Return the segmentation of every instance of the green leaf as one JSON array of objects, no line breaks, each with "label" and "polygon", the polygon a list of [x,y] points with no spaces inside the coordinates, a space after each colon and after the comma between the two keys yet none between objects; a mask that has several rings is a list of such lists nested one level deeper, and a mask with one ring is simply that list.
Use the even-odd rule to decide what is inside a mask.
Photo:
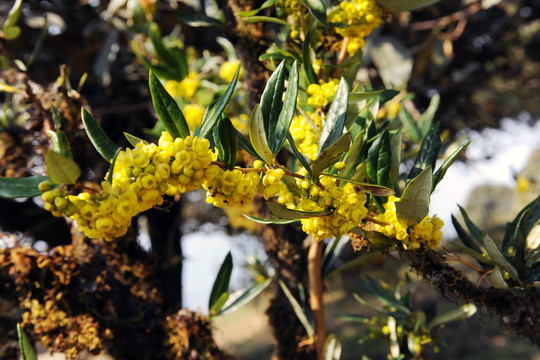
[{"label": "green leaf", "polygon": [[399,119],[400,119],[404,126],[405,130],[408,134],[410,138],[414,143],[418,143],[421,139],[421,131],[409,112],[403,107],[400,107],[398,114]]},{"label": "green leaf", "polygon": [[196,131],[195,135],[202,138],[207,136],[220,117],[224,110],[234,91],[238,79],[240,68],[240,64],[233,78],[223,95],[215,104],[212,108],[208,108],[204,115],[201,125]]},{"label": "green leaf", "polygon": [[393,189],[379,185],[368,183],[361,182],[351,179],[339,176],[334,174],[324,173],[323,175],[335,178],[353,184],[360,190],[369,194],[377,196],[387,196],[395,194],[395,192]]},{"label": "green leaf", "polygon": [[334,98],[327,115],[324,126],[322,130],[318,146],[319,146],[318,156],[325,149],[334,143],[342,134],[346,119],[349,88],[347,83],[342,77]]},{"label": "green leaf", "polygon": [[327,17],[326,12],[326,7],[323,1],[321,0],[305,0],[299,2],[306,4],[308,8],[311,13],[317,20],[318,21],[328,29]]},{"label": "green leaf", "polygon": [[241,289],[233,293],[229,298],[227,302],[221,309],[218,314],[221,315],[226,315],[231,313],[237,310],[248,303],[256,297],[266,289],[270,284],[272,280],[270,277],[261,283],[255,283],[249,287],[245,289]]},{"label": "green leaf", "polygon": [[429,166],[410,182],[405,189],[403,193],[400,201],[395,203],[396,207],[396,212],[398,220],[405,223],[409,227],[416,225],[428,214],[429,210],[430,197],[432,185],[432,168]]},{"label": "green leaf", "polygon": [[323,211],[311,212],[296,210],[289,209],[284,206],[275,203],[267,202],[267,205],[270,211],[276,216],[280,218],[291,220],[296,220],[310,218],[315,217],[319,217],[331,214],[333,211]]},{"label": "green leaf", "polygon": [[387,130],[383,130],[379,137],[373,142],[368,151],[367,158],[366,169],[369,183],[382,185],[388,187],[393,187],[393,184],[390,179],[391,157],[392,150],[390,144],[389,132]]},{"label": "green leaf", "polygon": [[340,176],[346,178],[351,178],[352,173],[353,174],[361,159],[360,155],[362,147],[363,140],[364,134],[364,130],[361,130],[356,136],[350,148],[347,152],[343,161],[347,166],[337,174]]},{"label": "green leaf", "polygon": [[346,235],[337,238],[333,237],[330,241],[324,251],[322,260],[321,271],[323,280],[330,272],[339,259],[342,253],[349,243],[350,238]]},{"label": "green leaf", "polygon": [[281,224],[279,225],[295,223],[300,221],[300,219],[264,219],[249,215],[245,214],[243,214],[243,216],[255,222],[263,224]]},{"label": "green leaf", "polygon": [[346,152],[350,149],[351,141],[351,133],[347,132],[341,136],[338,140],[321,152],[319,154],[315,160],[312,165],[312,172],[314,178],[318,178],[318,175],[325,169],[333,165],[340,160],[342,154]]},{"label": "green leaf", "polygon": [[297,149],[293,139],[289,131],[287,134],[287,140],[292,152],[302,165],[308,172],[312,177],[312,173],[311,168],[307,160],[301,152]]},{"label": "green leaf", "polygon": [[278,280],[280,286],[282,290],[288,299],[293,308],[294,311],[300,321],[304,327],[310,340],[314,341],[313,340],[315,335],[315,331],[312,325],[309,321],[301,306],[295,298],[282,280]]},{"label": "green leaf", "polygon": [[509,273],[511,277],[515,280],[520,280],[518,273],[516,269],[503,254],[499,248],[496,242],[486,232],[482,232],[482,237],[483,243],[487,253],[491,258],[493,260],[502,268]]},{"label": "green leaf", "polygon": [[75,184],[76,180],[80,177],[81,171],[77,163],[70,159],[53,151],[48,151],[45,157],[45,161],[50,178],[53,183],[60,184]]},{"label": "green leaf", "polygon": [[[261,96],[260,108],[263,118],[265,132],[267,135],[267,139],[270,139],[275,131],[280,113],[283,106],[282,98],[283,96],[285,76],[285,70],[284,61],[282,61],[270,77]],[[271,148],[273,154],[277,153]]]},{"label": "green leaf", "polygon": [[174,138],[184,138],[190,135],[190,131],[184,116],[181,111],[176,102],[168,93],[163,86],[158,78],[150,71],[149,79],[149,83],[152,100],[154,108],[158,116],[164,127],[170,134]]},{"label": "green leaf", "polygon": [[244,23],[257,23],[264,22],[275,23],[281,25],[288,26],[289,24],[284,20],[275,17],[263,16],[252,16],[244,19]]},{"label": "green leaf", "polygon": [[341,359],[342,347],[341,343],[334,334],[330,334],[327,338],[324,345],[323,352],[323,359],[326,360],[337,360]]},{"label": "green leaf", "polygon": [[209,311],[209,315],[211,316],[220,314],[219,313],[219,312],[227,301],[229,297],[229,296],[228,292],[225,292],[220,295],[220,296]]},{"label": "green leaf", "polygon": [[456,309],[443,314],[439,315],[430,321],[427,327],[430,330],[438,326],[449,322],[461,320],[466,319],[470,317],[476,313],[477,307],[472,303],[462,305],[462,306]]},{"label": "green leaf", "polygon": [[116,151],[115,155],[112,160],[110,165],[107,178],[107,182],[112,183],[114,171],[115,164],[118,156],[121,151],[121,148],[120,148]]},{"label": "green leaf", "polygon": [[415,9],[431,5],[439,1],[440,0],[380,0],[377,2],[385,7],[391,9],[395,10],[397,12],[414,10]]},{"label": "green leaf", "polygon": [[135,147],[138,143],[142,143],[146,145],[150,144],[149,143],[149,142],[143,139],[137,137],[126,132],[124,132],[124,135],[130,144]]},{"label": "green leaf", "polygon": [[[483,240],[482,231],[470,218],[465,210],[459,205],[458,204],[458,208],[464,220],[468,230],[476,241],[481,245],[483,245]],[[475,250],[479,250],[479,247],[469,246]]]},{"label": "green leaf", "polygon": [[17,323],[17,331],[19,343],[21,354],[23,360],[37,360],[37,357],[33,348],[27,336],[23,330],[21,325]]},{"label": "green leaf", "polygon": [[14,198],[31,197],[39,195],[42,193],[38,188],[39,183],[51,180],[47,177],[38,175],[35,175],[23,178],[0,177],[0,197],[5,198]]},{"label": "green leaf", "polygon": [[291,68],[288,81],[288,86],[282,108],[279,115],[277,122],[274,128],[270,124],[269,146],[272,152],[276,154],[280,151],[287,137],[288,132],[295,113],[298,91],[299,78],[297,62],[295,61]]},{"label": "green leaf", "polygon": [[218,150],[218,160],[222,162],[226,168],[232,170],[236,162],[237,148],[237,144],[238,142],[235,130],[233,125],[228,117],[225,117],[219,121],[217,125],[213,130],[214,142]]},{"label": "green leaf", "polygon": [[82,108],[81,117],[87,134],[94,147],[103,158],[109,162],[111,161],[115,154],[119,146],[114,143],[106,134],[101,127],[90,113],[86,109]]},{"label": "green leaf", "polygon": [[402,132],[400,128],[397,132],[390,136],[390,149],[391,149],[389,177],[392,183],[397,183],[399,175],[399,168],[401,163],[402,141]]},{"label": "green leaf", "polygon": [[189,26],[194,27],[204,27],[219,26],[223,25],[219,19],[213,18],[205,15],[199,14],[176,14],[176,17],[183,23]]},{"label": "green leaf", "polygon": [[502,270],[498,267],[495,267],[489,274],[490,281],[495,288],[499,289],[510,290],[510,288],[504,277]]},{"label": "green leaf", "polygon": [[312,65],[312,55],[311,42],[315,35],[316,37],[316,29],[317,31],[316,23],[313,23],[306,35],[305,39],[302,46],[302,52],[303,68],[307,78],[310,84],[318,84],[318,77],[315,72]]},{"label": "green leaf", "polygon": [[258,155],[262,158],[264,162],[268,164],[272,164],[274,160],[274,155],[268,146],[268,142],[264,127],[264,123],[262,114],[259,105],[257,104],[254,109],[249,122],[249,135],[251,143]]},{"label": "green leaf", "polygon": [[51,109],[53,114],[53,118],[55,127],[55,134],[56,138],[57,152],[69,158],[69,159],[73,159],[68,143],[68,139],[62,131],[60,118],[57,110],[55,106],[51,104]]},{"label": "green leaf", "polygon": [[[220,268],[213,285],[210,296],[209,301],[209,314],[214,307],[222,297],[224,293],[228,295],[229,284],[232,272],[233,266],[232,257],[230,251],[226,256]],[[225,303],[223,300],[223,304]]]},{"label": "green leaf", "polygon": [[413,179],[425,169],[430,165],[434,169],[436,161],[437,160],[440,148],[442,144],[440,138],[439,128],[439,124],[437,122],[431,129],[422,142],[419,153],[416,158],[415,162],[407,178],[408,179]]},{"label": "green leaf", "polygon": [[251,10],[235,13],[236,16],[244,17],[248,17],[252,16],[256,14],[260,11],[270,7],[271,6],[278,2],[280,0],[266,0],[259,8]]},{"label": "green leaf", "polygon": [[251,144],[239,131],[235,129],[235,133],[238,140],[238,145],[252,156],[257,159],[262,160],[262,158],[257,154],[255,150]]},{"label": "green leaf", "polygon": [[146,68],[148,70],[162,79],[180,81],[183,77],[181,73],[175,69],[168,67],[159,65],[155,65],[146,57],[140,54],[140,59],[142,60],[143,64]]},{"label": "green leaf", "polygon": [[440,96],[437,92],[431,99],[428,107],[426,111],[421,115],[419,123],[420,129],[422,134],[427,134],[432,126],[433,120],[440,103]]},{"label": "green leaf", "polygon": [[[463,243],[463,247],[468,250],[479,256],[471,255],[468,251],[464,251],[478,260],[481,266],[485,269],[491,269],[493,266],[487,266],[484,262],[482,256],[482,250],[478,246],[453,215],[451,215],[451,220],[457,233],[459,238]],[[456,243],[455,245],[461,248],[462,246]]]},{"label": "green leaf", "polygon": [[448,169],[457,159],[460,153],[466,149],[467,147],[471,142],[470,140],[463,144],[457,149],[447,158],[444,161],[440,168],[434,173],[433,180],[433,187],[432,191],[433,191],[438,183],[442,180]]},{"label": "green leaf", "polygon": [[[166,67],[171,69],[180,70],[180,67],[178,63],[175,55],[171,54],[169,50],[165,46],[163,42],[160,29],[158,24],[154,22],[149,24],[148,33],[157,56],[159,60],[166,64]],[[182,78],[188,74],[179,74]]]},{"label": "green leaf", "polygon": [[12,40],[16,38],[20,35],[21,31],[20,27],[16,25],[20,16],[22,7],[22,0],[15,0],[15,1],[7,16],[2,28],[3,32],[3,37],[7,40]]}]

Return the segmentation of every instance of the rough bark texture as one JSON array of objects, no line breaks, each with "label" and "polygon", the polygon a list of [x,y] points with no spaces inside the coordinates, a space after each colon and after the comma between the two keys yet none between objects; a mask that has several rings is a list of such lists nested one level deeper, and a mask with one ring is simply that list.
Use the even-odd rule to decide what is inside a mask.
[{"label": "rough bark texture", "polygon": [[412,268],[422,275],[424,279],[428,281],[445,297],[452,301],[471,302],[484,307],[491,312],[501,316],[501,323],[503,327],[510,329],[519,335],[528,338],[540,348],[540,294],[537,289],[532,289],[524,296],[517,296],[507,291],[501,289],[478,287],[468,280],[464,274],[445,263],[441,255],[434,252],[419,254],[412,252],[402,252],[402,255],[410,260]]}]

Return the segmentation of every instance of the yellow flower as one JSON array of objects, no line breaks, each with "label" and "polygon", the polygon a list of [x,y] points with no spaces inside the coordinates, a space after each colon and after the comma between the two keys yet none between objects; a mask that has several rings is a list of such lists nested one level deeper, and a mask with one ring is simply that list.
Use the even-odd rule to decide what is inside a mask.
[{"label": "yellow flower", "polygon": [[[219,72],[219,76],[225,81],[229,83],[233,80],[235,74],[238,67],[241,63],[240,60],[236,59],[238,60],[226,61],[221,65]],[[239,77],[240,78],[244,77],[243,76],[243,68],[240,68]]]},{"label": "yellow flower", "polygon": [[193,131],[200,125],[204,116],[205,110],[201,105],[197,104],[187,104],[182,111],[185,117],[187,123],[190,130]]}]

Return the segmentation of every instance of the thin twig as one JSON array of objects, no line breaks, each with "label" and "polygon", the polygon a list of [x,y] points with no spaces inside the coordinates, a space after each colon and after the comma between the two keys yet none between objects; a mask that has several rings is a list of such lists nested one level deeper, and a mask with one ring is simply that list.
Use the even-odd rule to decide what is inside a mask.
[{"label": "thin twig", "polygon": [[323,292],[323,287],[321,271],[323,248],[323,241],[315,241],[312,237],[308,255],[308,272],[310,288],[310,304],[315,323],[315,347],[317,356],[317,360],[322,360],[323,358],[324,345],[327,337],[324,309]]}]

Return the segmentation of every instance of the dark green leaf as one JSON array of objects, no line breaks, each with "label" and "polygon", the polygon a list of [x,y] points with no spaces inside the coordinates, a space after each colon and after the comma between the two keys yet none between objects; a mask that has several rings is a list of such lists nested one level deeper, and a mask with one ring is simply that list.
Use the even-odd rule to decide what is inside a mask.
[{"label": "dark green leaf", "polygon": [[311,168],[307,160],[301,152],[297,149],[293,139],[289,131],[287,134],[287,140],[291,149],[292,152],[302,165],[308,172],[311,176],[312,174]]},{"label": "dark green leaf", "polygon": [[457,159],[460,153],[466,149],[467,147],[471,142],[472,141],[468,141],[462,145],[447,158],[444,161],[440,168],[434,173],[433,180],[433,187],[432,191],[433,191],[438,183],[442,180],[448,169]]},{"label": "dark green leaf", "polygon": [[102,157],[109,162],[111,161],[119,146],[114,143],[106,134],[101,127],[90,113],[86,109],[82,108],[82,112],[81,114],[83,123],[87,134],[90,140],[95,148]]},{"label": "dark green leaf", "polygon": [[392,150],[390,144],[390,138],[387,130],[383,130],[379,137],[373,142],[368,151],[367,158],[366,169],[369,183],[382,185],[388,187],[393,187],[390,177],[391,157]]},{"label": "dark green leaf", "polygon": [[309,30],[306,35],[306,37],[303,43],[302,50],[303,69],[304,69],[306,76],[310,84],[319,84],[318,78],[313,68],[312,63],[312,55],[311,42],[316,33],[317,28],[315,22]]},{"label": "dark green leaf", "polygon": [[235,130],[233,125],[228,117],[225,117],[219,121],[217,125],[213,130],[214,142],[218,150],[218,160],[222,162],[227,169],[232,169],[236,163],[237,147],[237,142],[238,142]]},{"label": "dark green leaf", "polygon": [[81,171],[77,163],[70,159],[53,151],[48,151],[45,157],[45,161],[50,178],[53,183],[58,184],[74,184],[81,174]]},{"label": "dark green leaf", "polygon": [[124,132],[124,134],[126,138],[131,145],[135,147],[138,143],[142,143],[146,145],[150,143],[149,142],[143,139],[137,137],[126,132]]},{"label": "dark green leaf", "polygon": [[313,325],[309,321],[302,307],[294,297],[282,280],[278,280],[279,285],[291,304],[295,313],[307,332],[309,338],[312,340],[314,339],[315,331]]},{"label": "dark green leaf", "polygon": [[397,183],[399,174],[399,168],[401,163],[402,141],[402,133],[401,129],[394,134],[390,136],[391,161],[390,170],[389,176],[392,183]]},{"label": "dark green leaf", "polygon": [[396,207],[396,212],[398,220],[405,223],[409,227],[416,225],[428,214],[429,210],[430,197],[432,185],[432,168],[428,167],[423,171],[408,184],[403,193],[400,201],[395,203]]},{"label": "dark green leaf", "polygon": [[153,64],[149,59],[144,56],[140,55],[140,59],[141,59],[144,65],[148,70],[162,79],[180,81],[183,77],[181,73],[176,69],[164,66],[158,65]]},{"label": "dark green leaf", "polygon": [[[482,230],[477,226],[474,223],[469,217],[466,211],[459,204],[458,207],[467,227],[467,228],[469,232],[477,242],[481,245],[483,245],[482,236]],[[478,248],[474,250],[479,250]],[[468,245],[470,244],[465,244]]]},{"label": "dark green leaf", "polygon": [[[270,77],[261,96],[260,109],[263,117],[264,129],[268,139],[270,139],[275,131],[280,113],[283,107],[282,97],[283,97],[285,74],[285,70],[284,61],[282,61]],[[273,154],[277,154],[272,149],[271,148]]]},{"label": "dark green leaf", "polygon": [[221,26],[222,25],[221,21],[215,18],[200,14],[176,14],[176,17],[183,23],[189,26],[196,27]]},{"label": "dark green leaf", "polygon": [[219,315],[225,315],[233,312],[237,310],[248,303],[261,293],[268,287],[272,280],[271,278],[270,278],[261,283],[256,283],[245,289],[238,290],[229,297],[228,301],[224,305],[219,312]]},{"label": "dark green leaf", "polygon": [[333,101],[328,112],[321,134],[319,142],[319,148],[318,155],[325,149],[334,143],[342,134],[346,119],[349,88],[347,83],[342,77]]},{"label": "dark green leaf", "polygon": [[243,214],[243,216],[255,222],[263,224],[279,224],[283,225],[284,224],[288,224],[298,222],[301,220],[299,219],[264,219],[249,215],[245,214]]},{"label": "dark green leaf", "polygon": [[42,193],[38,188],[39,183],[51,180],[47,177],[38,175],[33,175],[33,176],[22,178],[18,178],[0,177],[0,197],[7,198],[14,198],[31,197],[39,195]]},{"label": "dark green leaf", "polygon": [[252,16],[256,14],[260,11],[265,9],[273,5],[279,1],[280,0],[266,0],[259,8],[251,10],[239,12],[234,15],[242,17],[248,17]]},{"label": "dark green leaf", "polygon": [[351,141],[351,133],[347,132],[341,136],[338,140],[321,152],[315,160],[312,165],[312,172],[314,178],[318,178],[318,175],[324,170],[333,165],[340,160],[342,154],[346,152],[350,149]]},{"label": "dark green leaf", "polygon": [[427,134],[432,126],[433,120],[440,103],[440,96],[437,92],[431,99],[427,110],[421,115],[420,120],[420,129],[422,134]]},{"label": "dark green leaf", "polygon": [[233,78],[223,95],[215,104],[212,108],[208,108],[204,115],[201,125],[197,130],[196,135],[202,138],[206,137],[209,133],[220,117],[231,97],[234,91],[238,79],[240,68],[240,64]]},{"label": "dark green leaf", "polygon": [[421,139],[421,131],[409,112],[403,107],[401,107],[398,114],[399,118],[403,124],[405,129],[414,143],[418,143]]},{"label": "dark green leaf", "polygon": [[235,132],[238,139],[238,145],[256,159],[263,160],[256,152],[252,145],[251,144],[239,131],[235,129]]},{"label": "dark green leaf", "polygon": [[186,56],[183,50],[175,46],[176,47],[171,47],[168,49],[170,54],[172,55],[176,62],[176,65],[181,79],[185,78],[189,73],[189,68],[187,63]]},{"label": "dark green leaf", "polygon": [[439,129],[439,124],[437,123],[433,125],[433,126],[422,142],[419,153],[416,158],[415,162],[407,178],[408,179],[413,179],[425,169],[429,166],[435,169],[435,164],[438,157],[439,152],[442,142],[441,144]]},{"label": "dark green leaf", "polygon": [[338,238],[334,237],[331,239],[325,250],[323,254],[321,269],[322,276],[323,280],[330,272],[339,259],[342,253],[349,243],[350,237],[345,235]]},{"label": "dark green leaf", "polygon": [[272,164],[274,160],[274,155],[271,151],[268,145],[268,141],[264,127],[263,118],[259,105],[257,104],[254,109],[249,122],[249,133],[250,141],[257,154],[262,158],[264,162],[268,164]]},{"label": "dark green leaf", "polygon": [[451,215],[451,220],[458,235],[458,236],[465,246],[481,254],[482,253],[479,247],[478,246],[471,237],[462,226],[459,222],[454,216],[455,215]]},{"label": "dark green leaf", "polygon": [[384,89],[380,95],[380,103],[384,104],[385,103],[389,101],[399,94],[400,92],[399,90],[389,89]]},{"label": "dark green leaf", "polygon": [[228,300],[229,296],[229,292],[225,292],[220,295],[220,296],[209,311],[209,316],[217,315],[220,313],[219,312]]},{"label": "dark green leaf", "polygon": [[316,19],[323,25],[328,29],[329,28],[327,22],[326,7],[323,1],[321,0],[305,0],[300,2],[306,4],[309,10]]},{"label": "dark green leaf", "polygon": [[168,93],[163,86],[158,78],[150,71],[149,79],[149,83],[152,100],[154,108],[158,116],[164,127],[170,134],[174,138],[184,138],[190,135],[189,128],[183,114],[182,113],[176,102]]},{"label": "dark green leaf", "polygon": [[519,280],[520,278],[516,269],[510,261],[504,255],[499,248],[497,244],[491,237],[487,232],[482,232],[482,238],[483,244],[489,257],[494,260],[497,264],[499,266],[509,273],[510,276],[515,280]]},{"label": "dark green leaf", "polygon": [[323,211],[311,212],[296,210],[289,209],[282,205],[277,204],[269,202],[266,203],[270,211],[276,216],[283,219],[296,220],[310,218],[315,217],[319,217],[331,214],[333,211]]},{"label": "dark green leaf", "polygon": [[210,296],[209,301],[209,312],[222,296],[224,293],[228,293],[229,285],[233,267],[232,257],[230,251],[226,256],[220,268],[213,285]]},{"label": "dark green leaf", "polygon": [[269,145],[272,152],[276,154],[281,150],[286,138],[295,112],[298,93],[298,89],[299,77],[297,64],[295,60],[291,68],[288,81],[288,86],[282,108],[279,115],[275,128],[270,125]]},{"label": "dark green leaf", "polygon": [[20,350],[22,358],[22,360],[37,360],[37,357],[31,343],[30,342],[27,336],[23,330],[21,325],[17,323],[17,331],[19,342]]}]

